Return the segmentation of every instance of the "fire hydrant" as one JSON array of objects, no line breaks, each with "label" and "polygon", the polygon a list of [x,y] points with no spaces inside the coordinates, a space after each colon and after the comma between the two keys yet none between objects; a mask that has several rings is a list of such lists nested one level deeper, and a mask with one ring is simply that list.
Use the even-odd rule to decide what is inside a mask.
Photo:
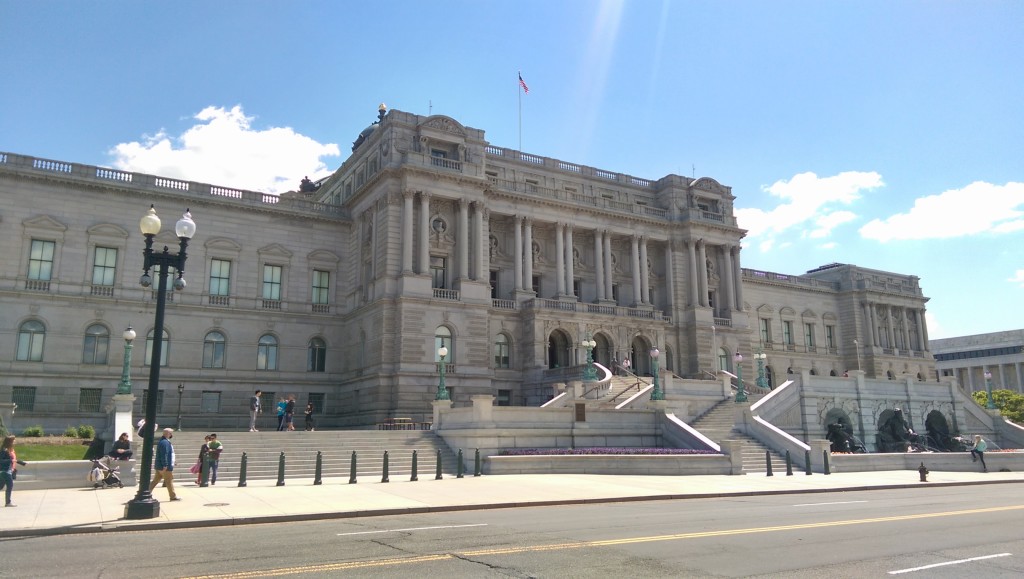
[{"label": "fire hydrant", "polygon": [[920,477],[920,482],[928,482],[927,477],[929,471],[922,462],[917,470],[918,470]]}]

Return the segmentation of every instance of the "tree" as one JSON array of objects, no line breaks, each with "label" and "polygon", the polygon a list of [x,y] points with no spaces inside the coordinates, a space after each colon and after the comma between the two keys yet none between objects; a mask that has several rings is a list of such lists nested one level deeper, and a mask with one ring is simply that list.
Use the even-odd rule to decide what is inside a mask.
[{"label": "tree", "polygon": [[[1024,394],[1007,389],[998,389],[992,391],[994,403],[996,407],[1004,418],[1019,424],[1024,424]],[[977,391],[972,393],[973,398],[981,407],[986,407],[987,403],[987,391]]]}]

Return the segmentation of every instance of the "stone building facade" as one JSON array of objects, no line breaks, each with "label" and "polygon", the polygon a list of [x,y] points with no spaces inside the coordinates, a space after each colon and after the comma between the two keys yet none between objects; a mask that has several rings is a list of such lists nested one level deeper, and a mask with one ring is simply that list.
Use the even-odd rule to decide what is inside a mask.
[{"label": "stone building facade", "polygon": [[136,394],[145,389],[155,301],[154,290],[140,287],[143,240],[136,224],[152,203],[166,224],[155,245],[178,246],[170,225],[188,207],[198,225],[185,269],[186,289],[168,296],[159,421],[173,420],[180,403],[185,426],[240,427],[246,423],[246,402],[253,389],[315,402],[325,426],[365,426],[395,416],[428,420],[438,382],[439,346],[447,346],[446,383],[457,406],[480,394],[494,395],[498,405],[538,405],[587,358],[581,342],[593,338],[595,359],[606,366],[628,358],[637,374],[651,371],[650,348],[660,348],[662,368],[684,378],[710,378],[717,369],[735,371],[739,352],[746,377],[757,375],[754,354],[763,350],[767,381],[781,383],[788,373],[839,376],[858,367],[871,377],[934,379],[935,373],[924,321],[925,299],[917,277],[834,263],[797,276],[761,271],[741,266],[743,230],[735,220],[733,191],[713,179],[671,175],[651,180],[493,146],[482,132],[443,115],[421,116],[392,109],[360,134],[351,155],[331,177],[280,196],[0,152],[0,345],[0,400],[17,402],[22,419],[59,427],[98,420],[121,375],[124,346],[121,333],[130,324],[138,333],[130,366]]},{"label": "stone building facade", "polygon": [[983,391],[987,389],[986,376],[987,371],[992,389],[1007,389],[1024,393],[1024,330],[1007,331],[932,340],[929,345],[934,353],[937,374],[941,377],[952,377],[968,392]]}]

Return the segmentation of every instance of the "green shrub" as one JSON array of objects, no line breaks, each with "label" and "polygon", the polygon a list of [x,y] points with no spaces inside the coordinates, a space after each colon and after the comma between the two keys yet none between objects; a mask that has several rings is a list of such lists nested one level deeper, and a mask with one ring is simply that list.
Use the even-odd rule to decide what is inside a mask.
[{"label": "green shrub", "polygon": [[64,432],[64,437],[78,437],[78,428],[69,425]]},{"label": "green shrub", "polygon": [[84,424],[78,426],[77,431],[77,436],[82,439],[93,439],[95,436],[95,430],[93,426]]},{"label": "green shrub", "polygon": [[23,437],[40,437],[44,436],[44,431],[41,425],[36,425],[25,428],[23,431],[22,434]]}]

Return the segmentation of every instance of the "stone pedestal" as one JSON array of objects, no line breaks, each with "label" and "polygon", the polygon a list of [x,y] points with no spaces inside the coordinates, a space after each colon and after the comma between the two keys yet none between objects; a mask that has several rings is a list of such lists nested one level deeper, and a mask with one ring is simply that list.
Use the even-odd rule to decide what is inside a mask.
[{"label": "stone pedestal", "polygon": [[135,399],[135,394],[117,394],[113,396],[110,405],[108,405],[108,412],[112,413],[112,420],[108,421],[108,429],[99,435],[105,442],[105,451],[109,451],[113,441],[117,439],[121,433],[128,433],[130,441],[134,438],[135,430],[135,423],[132,412]]},{"label": "stone pedestal", "polygon": [[452,405],[452,400],[432,400],[433,412],[433,421],[430,429],[436,432],[441,429],[444,411],[451,409]]}]

